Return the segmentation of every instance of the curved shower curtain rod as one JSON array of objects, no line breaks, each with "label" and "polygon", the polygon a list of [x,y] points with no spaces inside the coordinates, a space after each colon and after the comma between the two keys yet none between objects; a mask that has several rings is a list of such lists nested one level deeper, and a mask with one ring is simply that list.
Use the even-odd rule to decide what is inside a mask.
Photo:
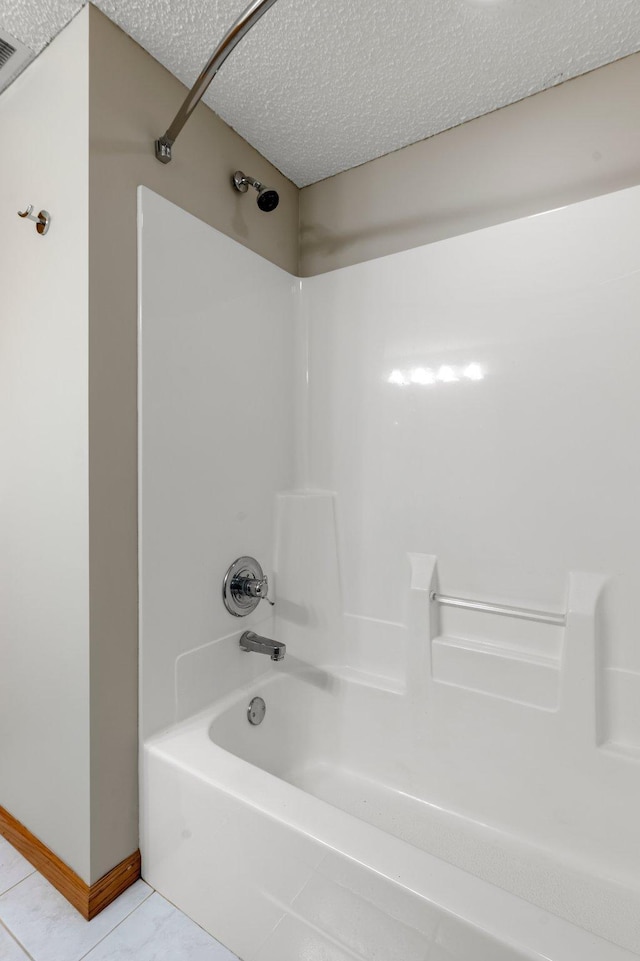
[{"label": "curved shower curtain rod", "polygon": [[157,159],[164,164],[169,163],[172,158],[171,149],[182,129],[218,71],[232,51],[254,25],[273,5],[277,0],[253,0],[242,13],[225,35],[191,88],[173,121],[163,136],[155,141],[155,154]]}]

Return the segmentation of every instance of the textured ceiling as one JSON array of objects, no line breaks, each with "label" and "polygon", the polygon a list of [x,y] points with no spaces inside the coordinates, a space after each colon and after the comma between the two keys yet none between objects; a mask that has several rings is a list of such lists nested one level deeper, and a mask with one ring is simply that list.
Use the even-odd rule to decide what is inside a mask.
[{"label": "textured ceiling", "polygon": [[5,30],[26,45],[36,54],[61,30],[84,4],[84,0],[0,0],[0,30]]},{"label": "textured ceiling", "polygon": [[[299,186],[306,185],[483,114],[640,49],[640,0],[312,0],[278,0],[226,62],[204,99],[222,117]],[[216,44],[249,0],[97,0],[96,5],[187,85],[194,81]],[[0,25],[37,52],[84,3],[79,0],[0,0]]]}]

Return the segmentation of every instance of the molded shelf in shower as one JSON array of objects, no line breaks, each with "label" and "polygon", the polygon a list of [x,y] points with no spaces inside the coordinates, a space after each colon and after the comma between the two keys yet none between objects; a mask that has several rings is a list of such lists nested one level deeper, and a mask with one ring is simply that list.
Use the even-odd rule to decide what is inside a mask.
[{"label": "molded shelf in shower", "polygon": [[557,710],[558,704],[560,665],[558,659],[548,656],[520,651],[483,641],[454,636],[440,635],[432,640],[432,675],[434,681],[463,688],[490,696],[504,699],[549,711]]}]

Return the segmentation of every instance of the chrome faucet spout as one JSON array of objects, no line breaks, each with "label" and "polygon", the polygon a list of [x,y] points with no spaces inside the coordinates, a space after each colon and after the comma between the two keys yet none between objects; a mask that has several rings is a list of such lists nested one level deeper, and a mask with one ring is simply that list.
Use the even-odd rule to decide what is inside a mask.
[{"label": "chrome faucet spout", "polygon": [[280,661],[284,658],[286,651],[286,645],[255,633],[251,631],[245,631],[240,638],[239,645],[242,650],[248,652],[255,652],[268,655],[274,661]]}]

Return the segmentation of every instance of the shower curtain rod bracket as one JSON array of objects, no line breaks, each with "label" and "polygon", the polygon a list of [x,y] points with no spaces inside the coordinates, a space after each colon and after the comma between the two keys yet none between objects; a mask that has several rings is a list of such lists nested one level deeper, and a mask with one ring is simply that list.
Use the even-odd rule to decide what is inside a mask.
[{"label": "shower curtain rod bracket", "polygon": [[276,0],[252,0],[240,16],[227,32],[189,91],[177,114],[163,136],[155,141],[155,156],[162,164],[168,164],[172,159],[172,147],[180,132],[205,93],[214,77],[231,52],[259,19],[272,7]]},{"label": "shower curtain rod bracket", "polygon": [[172,142],[167,139],[166,136],[164,136],[155,141],[155,155],[157,160],[164,164],[168,164],[172,159]]}]

